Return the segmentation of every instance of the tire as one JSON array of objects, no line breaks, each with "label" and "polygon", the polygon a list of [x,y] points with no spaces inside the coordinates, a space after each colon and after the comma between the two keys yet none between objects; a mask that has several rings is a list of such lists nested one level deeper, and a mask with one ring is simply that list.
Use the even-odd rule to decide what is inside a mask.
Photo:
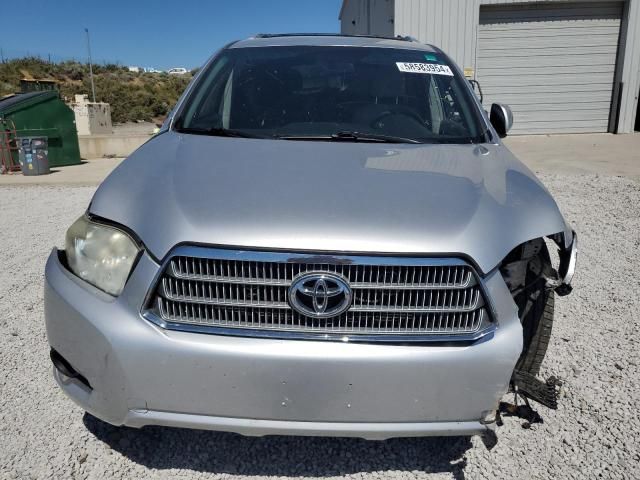
[{"label": "tire", "polygon": [[523,351],[516,365],[516,369],[534,376],[538,374],[550,341],[554,316],[554,306],[555,298],[553,290],[545,288],[544,281],[540,281],[538,287],[527,295],[519,305],[520,316],[523,328]]}]

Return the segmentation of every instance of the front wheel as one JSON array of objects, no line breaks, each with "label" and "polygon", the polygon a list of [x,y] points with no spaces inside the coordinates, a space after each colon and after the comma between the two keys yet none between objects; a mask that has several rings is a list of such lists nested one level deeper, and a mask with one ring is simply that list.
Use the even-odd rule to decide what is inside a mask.
[{"label": "front wheel", "polygon": [[539,281],[540,286],[527,294],[521,293],[527,297],[518,302],[523,331],[523,351],[516,365],[516,369],[534,376],[538,374],[550,341],[554,316],[554,305],[555,299],[553,290],[546,288],[545,281]]}]

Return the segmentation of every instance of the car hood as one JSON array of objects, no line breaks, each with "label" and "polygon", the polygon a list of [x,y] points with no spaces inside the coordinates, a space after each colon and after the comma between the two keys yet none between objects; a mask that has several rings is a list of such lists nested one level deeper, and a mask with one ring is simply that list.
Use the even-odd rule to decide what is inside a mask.
[{"label": "car hood", "polygon": [[282,249],[297,251],[432,255],[467,257],[483,272],[489,272],[517,245],[529,239],[569,230],[554,201],[535,176],[502,145],[427,145],[294,141],[212,137],[166,132],[149,141],[116,168],[97,190],[90,206],[90,213],[133,229],[155,258],[162,259],[176,244],[189,243],[257,249]]}]

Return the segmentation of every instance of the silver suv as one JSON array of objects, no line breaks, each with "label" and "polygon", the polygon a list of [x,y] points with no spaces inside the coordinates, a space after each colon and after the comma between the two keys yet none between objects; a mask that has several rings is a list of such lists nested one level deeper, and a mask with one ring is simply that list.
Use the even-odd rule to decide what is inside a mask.
[{"label": "silver suv", "polygon": [[500,398],[510,389],[534,384],[550,337],[555,293],[568,294],[576,256],[576,237],[543,184],[499,141],[513,123],[509,107],[495,104],[488,116],[457,66],[440,49],[409,40],[319,35],[261,35],[228,45],[212,57],[198,73],[157,136],[133,153],[100,185],[85,214],[67,231],[65,250],[53,250],[46,267],[45,314],[55,378],[62,389],[87,412],[111,424],[132,426],[161,425],[231,431],[251,435],[278,434],[352,436],[377,439],[398,436],[481,434],[491,430]]}]

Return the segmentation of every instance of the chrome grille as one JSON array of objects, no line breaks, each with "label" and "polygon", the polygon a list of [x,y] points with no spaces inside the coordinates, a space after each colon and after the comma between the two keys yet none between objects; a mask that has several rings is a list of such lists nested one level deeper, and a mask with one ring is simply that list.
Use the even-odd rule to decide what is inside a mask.
[{"label": "chrome grille", "polygon": [[[313,255],[216,250],[197,247],[182,247],[181,251],[167,262],[151,297],[149,310],[166,324],[261,331],[281,331],[320,334],[357,335],[459,335],[476,333],[491,323],[480,284],[472,267],[458,259],[426,259]],[[309,272],[327,272],[342,276],[352,288],[352,302],[348,311],[336,317],[319,319],[306,316],[291,308],[288,302],[289,287],[298,276]]]}]

